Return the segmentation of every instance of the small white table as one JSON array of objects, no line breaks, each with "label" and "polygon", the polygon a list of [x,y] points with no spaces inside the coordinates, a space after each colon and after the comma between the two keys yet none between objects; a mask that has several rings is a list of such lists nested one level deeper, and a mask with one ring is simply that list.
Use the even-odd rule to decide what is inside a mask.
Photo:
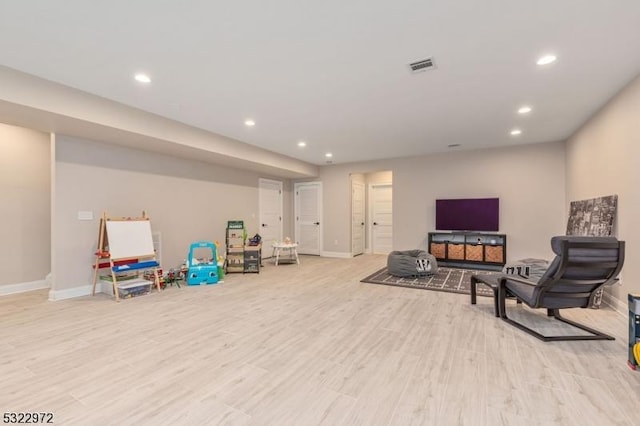
[{"label": "small white table", "polygon": [[298,244],[294,243],[274,242],[273,245],[273,252],[272,256],[275,257],[275,265],[279,265],[278,264],[280,260],[280,256],[283,251],[287,253],[287,260],[292,262],[295,261],[298,265],[300,264],[298,255],[297,250]]}]

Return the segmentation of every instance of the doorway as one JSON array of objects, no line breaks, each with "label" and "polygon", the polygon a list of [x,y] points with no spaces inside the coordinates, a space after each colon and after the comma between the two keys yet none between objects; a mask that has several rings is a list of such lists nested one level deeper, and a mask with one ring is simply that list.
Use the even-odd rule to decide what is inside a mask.
[{"label": "doorway", "polygon": [[[259,213],[260,233],[263,243],[270,243],[274,241],[282,242],[283,228],[283,182],[260,178],[259,181]],[[265,257],[270,257],[271,253],[267,250],[263,250]]]},{"label": "doorway", "polygon": [[295,225],[295,240],[298,245],[297,249],[299,254],[320,255],[322,244],[322,182],[294,183],[294,203]]},{"label": "doorway", "polygon": [[365,184],[361,182],[352,179],[351,184],[351,198],[352,210],[351,226],[352,246],[352,256],[356,256],[365,252],[365,227],[366,215],[365,192]]},{"label": "doorway", "polygon": [[370,225],[370,248],[372,253],[387,254],[392,251],[393,245],[392,238],[393,234],[392,183],[376,183],[369,186]]}]

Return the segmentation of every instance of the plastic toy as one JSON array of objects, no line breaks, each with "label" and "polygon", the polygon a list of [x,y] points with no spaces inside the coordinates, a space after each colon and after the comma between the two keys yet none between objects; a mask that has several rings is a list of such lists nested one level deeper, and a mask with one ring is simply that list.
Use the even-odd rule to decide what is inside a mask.
[{"label": "plastic toy", "polygon": [[628,294],[629,316],[629,347],[628,366],[634,370],[640,370],[640,294]]},{"label": "plastic toy", "polygon": [[[156,268],[159,282],[161,290],[162,289],[164,289],[166,285],[165,278],[162,268]],[[146,280],[153,282],[155,278],[154,275],[154,271],[152,270],[148,270],[143,273],[143,278]]]},{"label": "plastic toy", "polygon": [[255,236],[250,239],[249,240],[249,246],[256,246],[261,244],[262,238],[259,234],[255,234]]},{"label": "plastic toy", "polygon": [[179,280],[185,279],[180,269],[171,268],[164,277],[164,281],[166,284],[164,285],[171,285],[176,284],[177,288],[181,288]]},{"label": "plastic toy", "polygon": [[[222,255],[218,249],[217,267],[219,283],[223,283],[224,281],[225,269],[226,263],[225,259]],[[220,242],[215,240],[216,248],[220,247]]]},{"label": "plastic toy", "polygon": [[[215,284],[218,283],[218,276],[217,253],[216,246],[213,242],[203,241],[199,241],[191,244],[187,261],[188,268],[186,281],[188,285]],[[206,259],[199,259],[195,258],[194,253],[197,250],[202,251],[202,249],[209,249],[211,252],[211,256]]]}]

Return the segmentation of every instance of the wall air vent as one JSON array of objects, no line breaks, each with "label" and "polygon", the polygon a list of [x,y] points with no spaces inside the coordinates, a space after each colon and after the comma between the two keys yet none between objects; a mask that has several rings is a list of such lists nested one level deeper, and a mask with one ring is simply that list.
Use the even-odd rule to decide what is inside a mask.
[{"label": "wall air vent", "polygon": [[435,63],[433,57],[429,57],[429,58],[419,61],[408,64],[413,74],[414,73],[421,72],[429,70],[434,69],[436,68]]}]

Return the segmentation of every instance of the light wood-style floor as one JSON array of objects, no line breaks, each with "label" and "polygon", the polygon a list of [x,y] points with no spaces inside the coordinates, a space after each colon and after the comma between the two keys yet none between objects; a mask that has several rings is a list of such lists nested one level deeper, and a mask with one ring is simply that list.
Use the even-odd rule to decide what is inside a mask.
[{"label": "light wood-style floor", "polygon": [[[468,296],[360,283],[361,279],[384,265],[385,256],[364,255],[353,259],[328,259],[304,256],[300,265],[266,265],[260,274],[229,275],[224,283],[212,286],[174,288],[118,303],[103,295],[48,303],[45,290],[0,298],[0,411],[53,411],[56,425],[419,425],[639,425],[640,374],[627,368],[627,318],[609,309],[579,310],[566,314],[617,336],[614,342],[542,343],[494,317],[492,299],[480,298],[478,306],[470,306]],[[528,317],[544,326],[549,320],[542,313]],[[512,304],[512,311],[524,310]]]}]

